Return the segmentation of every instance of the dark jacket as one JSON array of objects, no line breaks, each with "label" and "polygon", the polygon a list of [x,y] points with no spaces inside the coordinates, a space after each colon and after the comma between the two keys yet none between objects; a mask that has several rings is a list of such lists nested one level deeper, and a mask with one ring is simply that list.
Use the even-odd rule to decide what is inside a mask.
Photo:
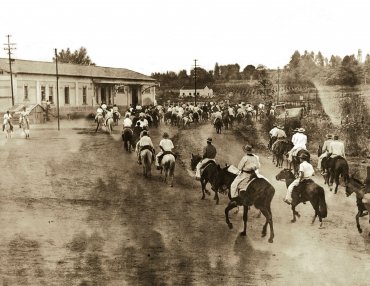
[{"label": "dark jacket", "polygon": [[210,143],[209,142],[205,148],[204,146],[203,153],[203,159],[205,158],[214,159],[216,156],[216,152],[217,154],[216,148]]}]

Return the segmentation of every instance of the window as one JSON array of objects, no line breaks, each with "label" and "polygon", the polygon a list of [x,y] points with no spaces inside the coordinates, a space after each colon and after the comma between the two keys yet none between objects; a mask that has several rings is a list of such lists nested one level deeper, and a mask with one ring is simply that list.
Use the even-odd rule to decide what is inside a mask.
[{"label": "window", "polygon": [[49,97],[48,98],[50,103],[52,104],[53,102],[53,92],[54,94],[53,90],[54,92],[53,86],[49,86]]},{"label": "window", "polygon": [[46,87],[45,86],[41,86],[41,101],[46,101]]},{"label": "window", "polygon": [[87,103],[87,88],[85,85],[82,90],[83,100],[83,104],[86,105]]},{"label": "window", "polygon": [[183,93],[183,96],[185,96],[185,93]]},{"label": "window", "polygon": [[190,91],[189,94],[190,97],[192,95]]},{"label": "window", "polygon": [[28,100],[28,87],[26,84],[24,87],[24,100]]},{"label": "window", "polygon": [[69,88],[67,85],[64,89],[65,100],[65,104],[70,104],[69,89]]}]

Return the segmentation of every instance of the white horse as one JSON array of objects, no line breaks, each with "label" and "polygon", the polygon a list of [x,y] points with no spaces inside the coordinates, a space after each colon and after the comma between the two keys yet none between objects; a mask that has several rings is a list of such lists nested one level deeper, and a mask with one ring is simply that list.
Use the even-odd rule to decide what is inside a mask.
[{"label": "white horse", "polygon": [[170,185],[172,188],[173,186],[174,175],[175,165],[175,158],[173,154],[167,154],[163,156],[161,163],[162,168],[161,173],[163,172],[164,176],[163,181],[166,182],[167,182],[167,177],[169,176],[171,180]]},{"label": "white horse", "polygon": [[28,119],[24,118],[25,117],[20,117],[19,122],[19,127],[22,128],[23,132],[26,136],[25,139],[29,138],[30,134],[29,127],[29,123]]},{"label": "white horse", "polygon": [[7,120],[5,124],[5,128],[4,128],[6,135],[6,137],[7,139],[12,137],[12,133],[13,131],[11,130],[11,126],[9,122],[9,120]]}]

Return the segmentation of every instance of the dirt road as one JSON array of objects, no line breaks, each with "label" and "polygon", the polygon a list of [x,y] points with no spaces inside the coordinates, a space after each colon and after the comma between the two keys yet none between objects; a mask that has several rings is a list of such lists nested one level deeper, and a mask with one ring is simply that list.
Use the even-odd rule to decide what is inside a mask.
[{"label": "dirt road", "polygon": [[[62,121],[63,130],[58,132],[48,128],[33,130],[29,141],[18,137],[7,141],[2,136],[0,158],[3,163],[1,176],[0,213],[1,218],[0,271],[2,285],[368,285],[368,270],[370,266],[370,239],[366,236],[370,229],[364,217],[361,221],[365,234],[357,234],[354,218],[355,212],[355,198],[345,198],[342,188],[336,196],[327,191],[326,196],[329,212],[321,230],[318,224],[310,225],[313,209],[309,204],[298,206],[302,216],[295,225],[290,223],[291,211],[282,201],[285,191],[284,182],[276,182],[274,177],[278,171],[266,156],[261,156],[262,172],[277,189],[272,206],[275,231],[275,239],[273,245],[260,236],[264,219],[256,218],[257,212],[253,207],[250,212],[247,237],[239,237],[242,226],[242,212],[230,215],[235,229],[229,230],[224,219],[224,209],[228,201],[225,196],[221,196],[220,205],[216,206],[211,196],[202,201],[199,184],[188,173],[190,154],[200,151],[208,136],[212,136],[218,151],[218,162],[237,164],[242,154],[241,147],[243,142],[229,132],[218,136],[208,124],[198,128],[180,131],[166,127],[150,131],[154,142],[158,146],[162,131],[169,131],[171,136],[176,135],[180,157],[177,163],[174,189],[164,184],[155,169],[153,179],[144,179],[134,154],[124,153],[118,129],[111,136],[102,133],[94,134],[91,123],[73,121],[69,127]],[[316,178],[317,182],[322,183],[321,178]]]}]

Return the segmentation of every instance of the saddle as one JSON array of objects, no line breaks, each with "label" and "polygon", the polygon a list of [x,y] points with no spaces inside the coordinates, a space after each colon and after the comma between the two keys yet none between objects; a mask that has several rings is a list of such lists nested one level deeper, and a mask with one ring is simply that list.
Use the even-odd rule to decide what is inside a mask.
[{"label": "saddle", "polygon": [[153,148],[149,145],[145,145],[145,146],[140,147],[140,153],[145,150],[149,150],[150,151],[154,154],[155,153]]},{"label": "saddle", "polygon": [[293,192],[298,192],[299,199],[300,198],[302,197],[302,193],[305,187],[310,184],[314,183],[315,182],[311,179],[306,179],[302,181],[301,181],[297,187],[296,185],[293,189]]},{"label": "saddle", "polygon": [[202,174],[206,168],[212,164],[216,165],[216,162],[213,160],[211,160],[205,163],[205,164],[201,166],[200,171],[201,176]]},{"label": "saddle", "polygon": [[162,160],[165,155],[173,155],[176,161],[177,157],[178,156],[174,153],[170,151],[164,151],[158,158],[158,163],[160,164]]}]

